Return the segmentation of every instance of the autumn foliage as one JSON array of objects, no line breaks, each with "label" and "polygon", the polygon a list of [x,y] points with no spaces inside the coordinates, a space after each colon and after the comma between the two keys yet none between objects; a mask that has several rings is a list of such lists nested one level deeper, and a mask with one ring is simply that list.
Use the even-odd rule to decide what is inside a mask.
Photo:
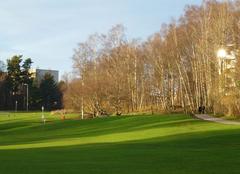
[{"label": "autumn foliage", "polygon": [[[122,113],[149,111],[149,112],[162,111],[166,112],[181,111],[192,113],[196,112],[199,106],[205,106],[208,112],[232,115],[237,115],[240,113],[239,102],[239,71],[237,67],[239,57],[240,5],[240,1],[223,2],[211,1],[204,1],[201,6],[187,6],[184,15],[177,20],[167,24],[163,25],[160,31],[152,35],[147,41],[141,42],[137,40],[130,40],[126,37],[124,27],[121,25],[114,26],[107,34],[95,34],[90,36],[86,42],[80,43],[76,49],[73,57],[74,71],[74,77],[69,80],[67,86],[64,97],[65,108],[74,109],[83,113],[89,113],[96,116],[108,113],[120,115]],[[224,48],[230,53],[234,53],[237,60],[236,67],[231,76],[234,80],[235,85],[230,88],[222,85],[226,77],[219,73],[219,60],[216,53],[219,48]]]}]

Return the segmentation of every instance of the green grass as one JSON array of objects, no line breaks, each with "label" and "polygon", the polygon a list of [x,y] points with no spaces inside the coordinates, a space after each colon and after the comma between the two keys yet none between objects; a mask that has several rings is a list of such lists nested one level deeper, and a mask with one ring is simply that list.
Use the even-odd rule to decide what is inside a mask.
[{"label": "green grass", "polygon": [[13,114],[9,117],[4,114],[0,115],[0,174],[69,174],[73,173],[94,174],[171,174],[227,174],[239,173],[240,169],[240,126],[225,125],[195,120],[184,115],[144,116],[115,117],[89,120],[79,120],[73,115],[67,115],[68,120],[63,121],[57,116],[52,116],[47,113],[47,125],[41,124],[41,113],[20,113],[15,115]]}]

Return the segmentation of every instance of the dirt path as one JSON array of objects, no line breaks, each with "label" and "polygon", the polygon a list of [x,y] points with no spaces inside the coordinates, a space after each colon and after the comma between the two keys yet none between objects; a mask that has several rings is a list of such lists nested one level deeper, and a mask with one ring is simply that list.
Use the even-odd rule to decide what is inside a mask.
[{"label": "dirt path", "polygon": [[221,118],[217,118],[210,116],[206,114],[195,114],[196,118],[199,118],[197,119],[208,121],[220,123],[230,125],[240,125],[240,122],[227,120]]}]

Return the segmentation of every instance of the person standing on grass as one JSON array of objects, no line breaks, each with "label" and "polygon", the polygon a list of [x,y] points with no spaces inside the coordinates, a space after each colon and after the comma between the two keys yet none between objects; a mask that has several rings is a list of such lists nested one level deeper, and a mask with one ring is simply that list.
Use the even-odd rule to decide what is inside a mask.
[{"label": "person standing on grass", "polygon": [[205,106],[202,106],[202,114],[205,114],[205,108],[206,110]]},{"label": "person standing on grass", "polygon": [[199,114],[203,113],[202,112],[202,106],[200,106],[198,110]]}]

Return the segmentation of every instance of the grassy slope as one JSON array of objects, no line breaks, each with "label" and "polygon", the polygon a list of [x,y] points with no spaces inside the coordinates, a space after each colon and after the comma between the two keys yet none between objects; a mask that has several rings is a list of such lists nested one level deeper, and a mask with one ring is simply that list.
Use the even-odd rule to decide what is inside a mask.
[{"label": "grassy slope", "polygon": [[182,174],[201,174],[205,173],[214,174],[239,173],[240,168],[239,164],[240,158],[240,126],[231,126],[194,120],[188,117],[182,115],[162,116],[120,117],[89,120],[68,120],[62,121],[53,116],[48,116],[49,121],[46,125],[42,125],[39,121],[41,117],[41,113],[26,114],[22,113],[12,117],[0,116],[0,174],[28,174],[49,173],[64,174],[77,173],[90,174],[94,173],[113,174],[133,174],[131,173],[146,174],[164,173],[171,174],[175,173]]}]

